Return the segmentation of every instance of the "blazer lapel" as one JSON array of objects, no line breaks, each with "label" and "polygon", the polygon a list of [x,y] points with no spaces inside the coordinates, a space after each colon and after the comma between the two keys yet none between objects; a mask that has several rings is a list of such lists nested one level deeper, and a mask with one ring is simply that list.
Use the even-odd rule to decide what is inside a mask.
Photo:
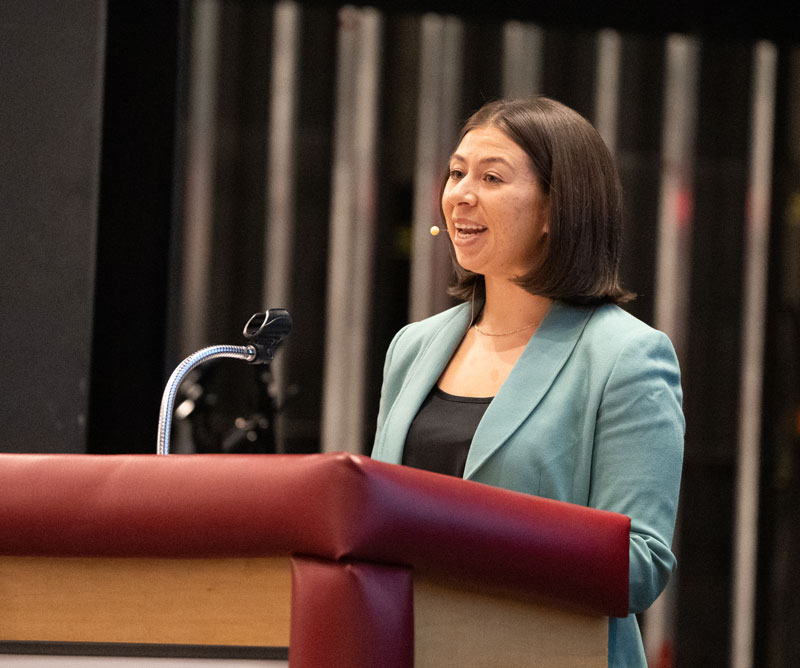
[{"label": "blazer lapel", "polygon": [[589,308],[572,307],[554,301],[548,314],[528,344],[498,393],[489,406],[475,433],[466,463],[464,478],[471,478],[491,455],[502,446],[534,410],[550,387],[572,352],[593,310]]},{"label": "blazer lapel", "polygon": [[433,333],[428,343],[407,372],[401,389],[383,427],[382,442],[380,446],[381,460],[400,464],[408,430],[418,411],[460,343],[470,323],[471,306],[468,302],[453,310],[453,317],[448,320]]}]

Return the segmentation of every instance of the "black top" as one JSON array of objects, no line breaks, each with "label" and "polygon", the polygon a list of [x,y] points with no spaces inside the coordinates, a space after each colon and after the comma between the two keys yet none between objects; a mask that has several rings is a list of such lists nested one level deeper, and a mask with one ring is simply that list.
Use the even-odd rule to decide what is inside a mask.
[{"label": "black top", "polygon": [[467,456],[472,439],[479,423],[493,397],[484,398],[464,397],[451,395],[434,386],[420,408],[408,431],[403,453],[402,464],[439,473],[463,477]]}]

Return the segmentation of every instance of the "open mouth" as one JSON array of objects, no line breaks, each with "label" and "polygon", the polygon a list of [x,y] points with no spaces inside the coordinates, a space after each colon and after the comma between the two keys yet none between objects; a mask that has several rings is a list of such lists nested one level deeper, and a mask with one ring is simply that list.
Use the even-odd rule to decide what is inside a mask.
[{"label": "open mouth", "polygon": [[466,240],[474,238],[483,233],[488,229],[487,227],[482,225],[469,223],[456,223],[455,225],[456,237],[461,240]]}]

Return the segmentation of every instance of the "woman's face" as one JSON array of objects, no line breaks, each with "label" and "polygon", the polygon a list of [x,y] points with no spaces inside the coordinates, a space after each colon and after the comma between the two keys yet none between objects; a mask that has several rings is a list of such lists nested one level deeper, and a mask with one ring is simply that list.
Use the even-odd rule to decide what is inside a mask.
[{"label": "woman's face", "polygon": [[465,269],[492,278],[513,279],[530,272],[541,240],[547,229],[547,198],[542,192],[527,154],[501,130],[492,126],[481,126],[468,132],[450,158],[449,175],[442,197],[443,212],[459,264]]}]

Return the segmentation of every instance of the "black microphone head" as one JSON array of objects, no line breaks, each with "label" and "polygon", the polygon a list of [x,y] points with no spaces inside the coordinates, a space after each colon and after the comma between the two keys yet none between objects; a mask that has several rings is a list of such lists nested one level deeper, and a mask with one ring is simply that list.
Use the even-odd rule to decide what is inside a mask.
[{"label": "black microphone head", "polygon": [[256,356],[250,363],[256,364],[261,363],[267,363],[273,359],[277,347],[290,332],[292,327],[292,320],[287,310],[282,308],[274,308],[262,313],[255,313],[246,324],[243,331],[244,335],[255,348],[257,352]]}]

